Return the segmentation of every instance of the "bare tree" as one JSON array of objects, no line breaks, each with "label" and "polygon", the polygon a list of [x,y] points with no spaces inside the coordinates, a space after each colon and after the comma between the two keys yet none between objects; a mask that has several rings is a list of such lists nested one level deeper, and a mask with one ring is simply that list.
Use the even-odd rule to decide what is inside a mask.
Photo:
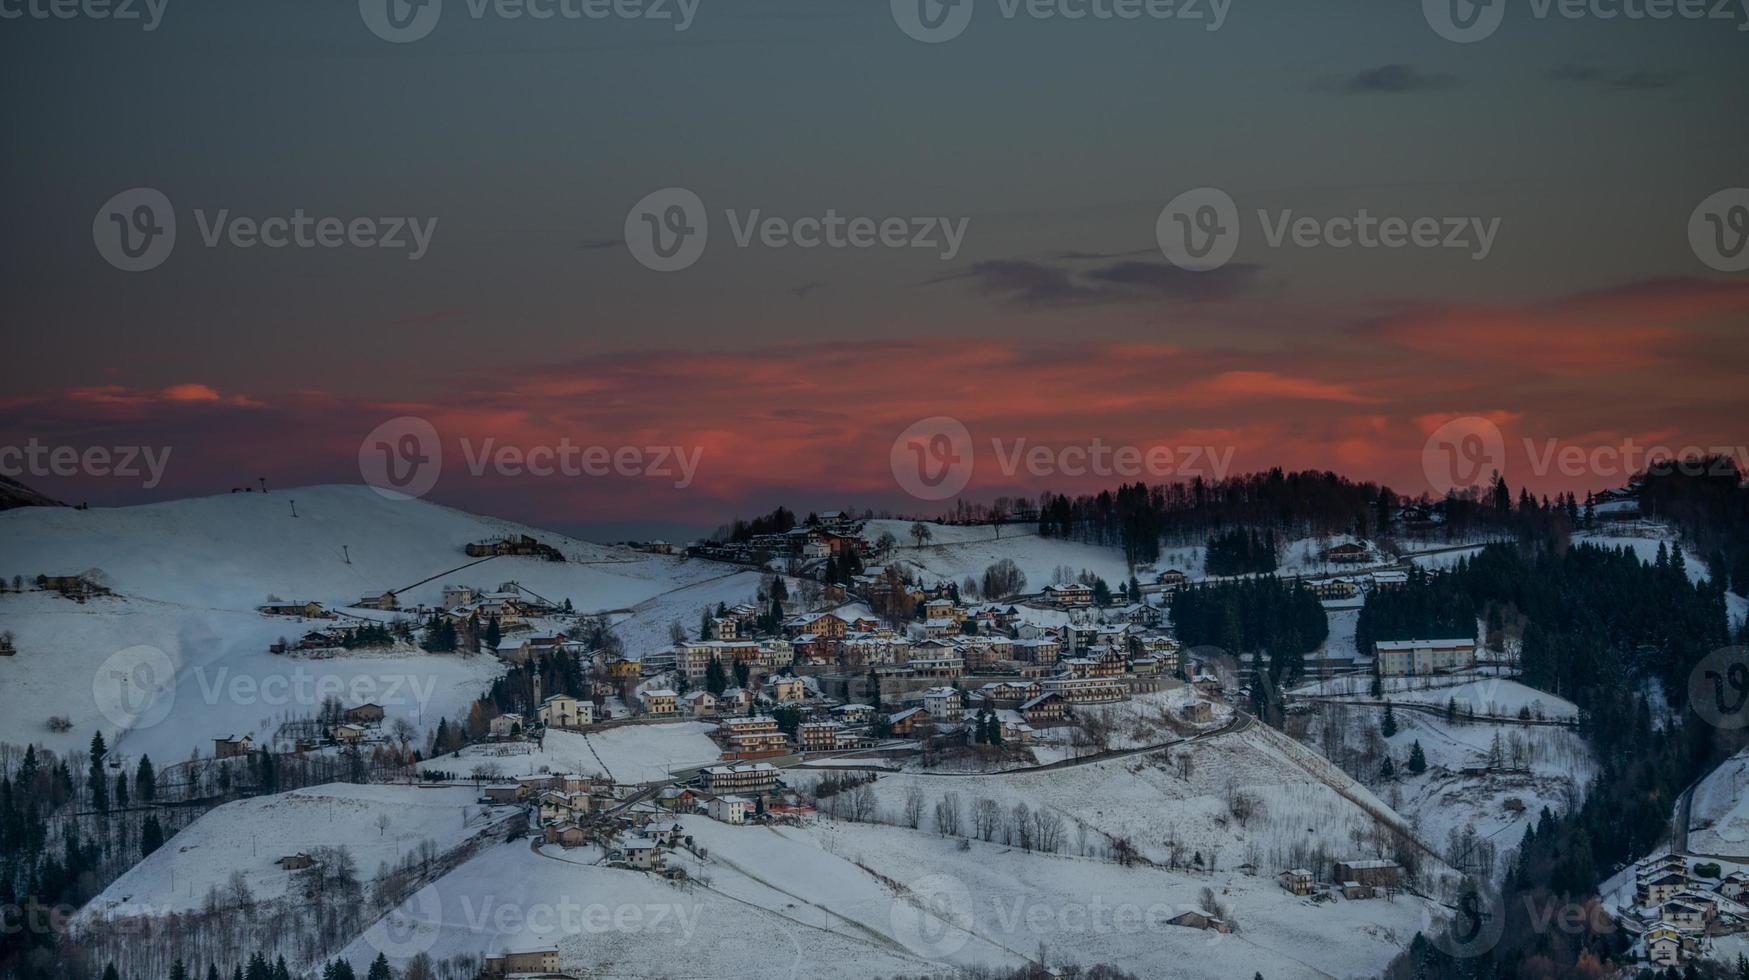
[{"label": "bare tree", "polygon": [[973,804],[973,831],[975,836],[986,841],[993,841],[1000,822],[1000,810],[997,802],[989,798],[980,798]]},{"label": "bare tree", "polygon": [[924,802],[921,789],[913,783],[907,793],[904,810],[906,823],[912,830],[919,827],[924,809]]},{"label": "bare tree", "polygon": [[950,791],[937,801],[934,810],[938,832],[943,836],[958,836],[960,828],[960,801],[957,793]]}]

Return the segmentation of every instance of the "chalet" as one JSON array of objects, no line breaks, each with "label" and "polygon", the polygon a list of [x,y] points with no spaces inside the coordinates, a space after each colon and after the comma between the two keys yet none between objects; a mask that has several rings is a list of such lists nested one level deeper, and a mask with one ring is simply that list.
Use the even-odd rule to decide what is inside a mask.
[{"label": "chalet", "polygon": [[1030,724],[1035,725],[1046,723],[1064,721],[1067,713],[1067,701],[1059,694],[1053,692],[1041,694],[1022,703],[1018,709]]},{"label": "chalet", "polygon": [[1035,730],[1027,723],[1025,718],[1018,710],[1005,709],[994,712],[1000,728],[1003,741],[1010,744],[1027,744],[1033,741]]},{"label": "chalet", "polygon": [[985,683],[977,691],[982,701],[992,708],[1011,708],[1018,707],[1042,694],[1040,685],[1035,682],[1022,680]]},{"label": "chalet", "polygon": [[1648,907],[1657,906],[1671,899],[1680,892],[1687,890],[1691,886],[1686,873],[1674,872],[1666,872],[1645,878],[1638,883],[1636,899],[1640,905]]},{"label": "chalet", "polygon": [[706,791],[713,794],[765,793],[775,787],[781,771],[768,763],[759,762],[708,767],[700,773],[701,783]]},{"label": "chalet", "polygon": [[539,819],[544,823],[574,820],[589,813],[592,808],[591,800],[587,792],[567,792],[559,790],[549,790],[540,794],[538,808]]},{"label": "chalet", "polygon": [[1469,669],[1474,667],[1476,660],[1476,645],[1474,639],[1452,639],[1406,640],[1379,641],[1375,642],[1375,658],[1381,676],[1410,676]]},{"label": "chalet", "polygon": [[697,793],[690,788],[669,786],[662,789],[659,793],[657,799],[658,805],[665,809],[677,812],[692,812],[695,808],[699,798]]},{"label": "chalet", "polygon": [[894,737],[908,737],[930,727],[932,723],[932,717],[926,708],[918,707],[904,710],[888,716],[888,730]]},{"label": "chalet", "polygon": [[732,824],[745,824],[755,811],[753,802],[743,797],[732,795],[714,797],[707,803],[707,813],[711,818],[720,822]]},{"label": "chalet", "polygon": [[462,605],[473,602],[477,594],[474,588],[466,586],[457,586],[449,585],[442,588],[442,604],[445,609],[449,609]]},{"label": "chalet", "polygon": [[488,735],[493,738],[510,738],[522,734],[522,719],[519,715],[511,714],[502,714],[493,717],[488,723]]},{"label": "chalet", "polygon": [[1093,598],[1092,587],[1079,583],[1066,583],[1066,584],[1046,586],[1042,591],[1043,598],[1060,607],[1083,606],[1091,605]]},{"label": "chalet", "polygon": [[594,720],[594,706],[589,702],[585,702],[567,694],[555,694],[544,699],[537,710],[537,720],[546,727],[560,729],[575,729],[592,724]]},{"label": "chalet", "polygon": [[651,715],[671,715],[679,712],[678,695],[675,691],[667,689],[656,689],[643,692],[639,697],[645,713]]},{"label": "chalet", "polygon": [[1404,571],[1390,570],[1373,572],[1371,577],[1374,589],[1380,591],[1387,591],[1405,586],[1408,580],[1408,573]]},{"label": "chalet", "polygon": [[775,718],[768,715],[755,715],[722,719],[717,728],[717,737],[726,744],[726,753],[733,756],[746,757],[761,754],[781,753],[787,749],[787,739],[779,729]]},{"label": "chalet", "polygon": [[394,591],[387,591],[379,594],[369,594],[362,597],[354,604],[357,608],[373,609],[381,611],[394,611],[399,609],[398,597]]},{"label": "chalet", "polygon": [[257,608],[264,615],[306,618],[332,618],[323,608],[319,602],[312,601],[287,603],[279,602],[266,604]]},{"label": "chalet", "polygon": [[1176,589],[1186,584],[1187,576],[1183,571],[1173,568],[1160,573],[1155,581],[1166,589]]},{"label": "chalet", "polygon": [[726,616],[712,618],[710,631],[713,638],[720,640],[735,640],[740,638],[741,622],[732,617]]},{"label": "chalet", "polygon": [[1684,942],[1680,931],[1670,923],[1659,922],[1645,932],[1644,939],[1648,959],[1653,965],[1671,967],[1682,964],[1684,950]]},{"label": "chalet", "polygon": [[1334,563],[1363,563],[1369,560],[1371,551],[1363,544],[1350,542],[1337,545],[1323,551],[1320,556],[1324,561]]},{"label": "chalet", "polygon": [[1220,933],[1229,933],[1231,929],[1230,925],[1223,919],[1202,911],[1192,910],[1166,920],[1166,924],[1182,927],[1216,931]]},{"label": "chalet", "polygon": [[1661,921],[1666,922],[1681,930],[1689,932],[1700,932],[1705,930],[1713,916],[1713,910],[1687,895],[1679,895],[1657,906]]},{"label": "chalet", "polygon": [[482,788],[482,798],[494,804],[514,804],[522,798],[520,787],[514,783],[500,783],[486,786]]},{"label": "chalet", "polygon": [[873,720],[875,713],[874,709],[871,705],[859,703],[850,703],[831,708],[831,714],[833,721],[843,726],[864,725],[869,723]]},{"label": "chalet", "polygon": [[54,591],[66,597],[81,601],[88,597],[108,595],[110,590],[81,575],[38,575],[35,581],[37,588],[47,591]]},{"label": "chalet", "polygon": [[1335,601],[1355,598],[1359,590],[1353,581],[1341,578],[1312,581],[1300,581],[1300,587],[1310,592],[1321,601]]},{"label": "chalet", "polygon": [[1060,674],[1043,680],[1039,684],[1041,692],[1059,694],[1070,704],[1108,703],[1127,700],[1130,691],[1122,680],[1107,677],[1095,676],[1078,677],[1071,674]]},{"label": "chalet", "polygon": [[480,971],[487,976],[501,977],[511,974],[548,974],[560,972],[560,959],[557,947],[541,947],[521,952],[508,952],[485,955]]},{"label": "chalet", "polygon": [[784,622],[781,626],[785,636],[792,638],[806,634],[810,634],[830,640],[842,639],[849,631],[849,624],[842,618],[831,612],[814,612],[800,615]]},{"label": "chalet", "polygon": [[1281,873],[1278,877],[1281,887],[1293,894],[1303,896],[1312,894],[1315,888],[1313,875],[1311,871],[1301,868],[1295,868]]},{"label": "chalet", "polygon": [[213,738],[214,757],[218,759],[236,757],[246,755],[251,751],[253,746],[252,737],[247,734],[242,735],[229,735]]},{"label": "chalet", "polygon": [[380,724],[385,718],[385,709],[381,704],[368,703],[346,709],[344,713],[345,720],[357,724]]},{"label": "chalet", "polygon": [[1402,868],[1398,863],[1386,860],[1374,859],[1353,859],[1336,862],[1334,869],[1334,877],[1340,881],[1353,881],[1370,887],[1400,888]]},{"label": "chalet", "polygon": [[1749,873],[1741,871],[1735,871],[1723,878],[1717,888],[1718,893],[1733,900],[1741,900],[1749,891]]},{"label": "chalet", "polygon": [[353,744],[364,741],[368,733],[368,729],[360,725],[349,723],[343,723],[333,727],[331,731],[332,736],[336,743]]},{"label": "chalet", "polygon": [[312,867],[315,863],[314,859],[307,853],[300,852],[279,858],[274,862],[281,870],[294,871]]},{"label": "chalet", "polygon": [[683,824],[677,820],[670,819],[654,822],[644,828],[644,835],[666,846],[672,846],[678,844],[685,836]]},{"label": "chalet", "polygon": [[728,687],[718,697],[720,710],[725,713],[746,711],[753,701],[753,694],[742,687]]}]

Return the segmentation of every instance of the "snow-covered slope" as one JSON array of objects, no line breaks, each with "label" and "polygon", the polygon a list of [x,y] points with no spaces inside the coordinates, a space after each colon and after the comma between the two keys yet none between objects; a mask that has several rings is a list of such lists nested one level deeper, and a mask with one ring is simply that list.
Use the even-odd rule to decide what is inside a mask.
[{"label": "snow-covered slope", "polygon": [[[379,652],[312,661],[268,654],[272,641],[331,623],[262,616],[255,608],[273,597],[289,602],[314,600],[336,610],[370,593],[398,590],[403,605],[438,602],[444,585],[461,584],[491,589],[511,580],[556,604],[569,599],[578,611],[621,610],[723,575],[723,566],[609,548],[416,500],[387,498],[365,486],[323,486],[272,493],[235,494],[116,509],[23,508],[0,513],[0,548],[5,574],[32,580],[39,574],[86,574],[116,594],[80,603],[39,591],[0,594],[0,627],[17,634],[17,656],[0,658],[0,743],[40,742],[58,750],[82,746],[97,729],[126,755],[150,754],[158,761],[185,759],[194,747],[210,753],[213,736],[251,733],[259,743],[289,717],[310,716],[329,693],[349,704],[376,701],[396,718],[430,729],[440,717],[457,717],[503,668],[491,658]],[[570,559],[562,563],[530,558],[471,559],[462,552],[466,543],[521,533],[551,544]],[[116,712],[117,703],[149,704],[149,710]],[[51,731],[50,718],[65,718],[71,729]],[[159,688],[157,697],[142,697],[142,688]]]}]

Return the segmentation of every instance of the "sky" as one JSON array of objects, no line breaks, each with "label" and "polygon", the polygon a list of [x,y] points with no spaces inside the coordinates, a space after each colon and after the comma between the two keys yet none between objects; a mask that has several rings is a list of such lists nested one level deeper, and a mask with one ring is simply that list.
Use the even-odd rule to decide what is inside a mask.
[{"label": "sky", "polygon": [[[1643,446],[1746,452],[1749,187],[1749,31],[1742,7],[1620,0],[1271,3],[1215,0],[811,0],[438,0],[416,8],[401,0],[129,0],[126,20],[95,0],[0,0],[4,232],[0,237],[0,470],[63,500],[108,506],[227,491],[265,478],[274,487],[369,480],[372,453],[400,453],[410,424],[433,474],[428,499],[595,537],[686,536],[775,505],[936,513],[953,502],[901,471],[976,457],[950,486],[969,501],[1282,467],[1330,469],[1410,493],[1441,492],[1439,432],[1455,418],[1498,435],[1506,478],[1544,493],[1620,485]],[[517,462],[569,447],[612,462],[540,477]],[[1423,224],[1420,238],[1362,239],[1356,226],[1387,218]],[[1203,260],[1174,245],[1216,234],[1226,248]],[[164,461],[155,475],[119,464],[130,453]],[[1144,467],[1087,466],[1104,448]]]}]

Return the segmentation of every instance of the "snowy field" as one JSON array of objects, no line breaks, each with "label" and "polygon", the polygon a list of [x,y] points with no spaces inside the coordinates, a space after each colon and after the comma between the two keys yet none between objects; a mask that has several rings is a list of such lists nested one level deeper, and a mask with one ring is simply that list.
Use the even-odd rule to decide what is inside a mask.
[{"label": "snowy field", "polygon": [[479,805],[472,787],[423,788],[414,786],[333,784],[232,802],[202,815],[114,882],[82,910],[82,915],[150,912],[157,914],[201,908],[210,888],[226,892],[233,872],[240,872],[255,900],[266,901],[284,896],[297,873],[280,869],[275,863],[282,856],[345,844],[356,862],[359,878],[368,879],[384,864],[391,865],[429,839],[443,852],[486,830],[515,809]]},{"label": "snowy field", "polygon": [[607,775],[624,784],[664,779],[671,770],[713,763],[720,757],[720,748],[707,737],[715,725],[701,722],[674,722],[642,725],[627,725],[590,733],[548,731],[539,745],[531,742],[486,743],[470,746],[455,754],[434,758],[429,764],[432,768],[454,772],[464,777],[482,763],[495,766],[504,778],[553,772]]},{"label": "snowy field", "polygon": [[[892,827],[823,823],[800,828],[734,827],[690,816],[683,823],[707,857],[674,852],[670,859],[693,879],[680,887],[644,874],[595,867],[589,850],[532,852],[521,844],[505,845],[471,860],[404,905],[397,918],[412,930],[380,930],[392,963],[423,950],[439,960],[455,953],[558,946],[563,969],[581,975],[625,977],[873,978],[932,972],[948,966],[1021,964],[1043,954],[1051,964],[1107,962],[1146,976],[1293,978],[1372,975],[1440,914],[1419,899],[1313,904],[1282,891],[1271,877],[1126,868],[1101,859],[1039,854],[976,841],[964,846],[930,833]],[[1169,925],[1164,920],[1197,907],[1206,886],[1238,926],[1229,936]],[[368,933],[344,954],[355,964],[366,963],[381,948]]]},{"label": "snowy field", "polygon": [[[1501,677],[1457,675],[1446,677],[1393,677],[1380,679],[1383,692],[1392,701],[1425,704],[1443,708],[1455,700],[1460,710],[1472,709],[1478,715],[1517,717],[1522,708],[1530,710],[1533,716],[1549,719],[1577,718],[1578,710],[1574,704],[1553,694],[1532,688],[1511,679]],[[1373,678],[1369,675],[1348,675],[1316,682],[1297,689],[1295,693],[1312,696],[1351,696],[1361,700],[1371,700]]]},{"label": "snowy field", "polygon": [[[266,652],[273,640],[345,621],[263,617],[255,608],[273,597],[287,601],[317,600],[333,610],[369,593],[401,588],[437,576],[404,594],[404,602],[436,602],[447,583],[492,588],[513,580],[556,603],[569,599],[579,611],[629,609],[679,588],[716,599],[712,583],[723,583],[723,566],[611,549],[414,500],[389,500],[366,487],[329,486],[262,494],[237,494],[117,509],[22,508],[0,513],[0,549],[12,574],[88,574],[119,594],[79,604],[42,591],[0,596],[0,621],[17,635],[18,655],[0,660],[0,742],[37,742],[59,751],[82,747],[98,729],[127,755],[150,754],[160,764],[210,750],[214,736],[248,733],[263,741],[287,718],[312,716],[328,693],[348,704],[383,703],[390,723],[401,718],[423,730],[460,715],[503,669],[492,658],[371,653],[317,660],[277,657]],[[577,562],[495,557],[460,571],[465,543],[522,532],[553,544]],[[661,630],[665,644],[666,618],[661,613],[631,622]],[[62,734],[48,729],[50,716],[66,717],[73,727]],[[757,578],[747,575],[748,588],[731,583],[737,598],[751,597]]]},{"label": "snowy field", "polygon": [[1692,799],[1690,817],[1689,850],[1698,854],[1740,856],[1749,859],[1749,748],[1721,764],[1696,787]]},{"label": "snowy field", "polygon": [[1035,527],[1015,525],[998,528],[987,526],[958,526],[927,524],[933,536],[930,544],[916,548],[910,535],[911,521],[874,520],[867,522],[862,535],[873,543],[884,533],[891,533],[900,543],[886,562],[911,566],[926,584],[945,579],[960,583],[968,576],[980,581],[986,568],[1004,558],[1013,559],[1025,576],[1025,590],[1032,593],[1052,583],[1054,571],[1062,565],[1077,573],[1085,569],[1105,579],[1115,591],[1118,584],[1127,581],[1130,574],[1119,549],[1039,537]]}]

